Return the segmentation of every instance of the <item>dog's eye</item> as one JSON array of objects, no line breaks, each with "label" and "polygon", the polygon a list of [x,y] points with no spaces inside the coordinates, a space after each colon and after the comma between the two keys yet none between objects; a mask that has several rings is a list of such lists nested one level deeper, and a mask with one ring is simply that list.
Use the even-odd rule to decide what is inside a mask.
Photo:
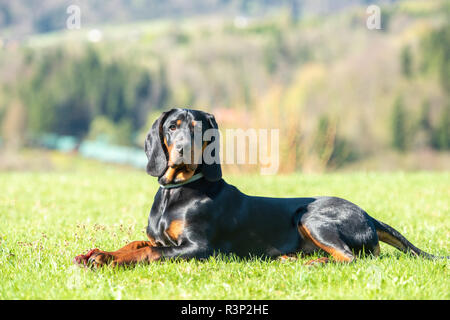
[{"label": "dog's eye", "polygon": [[173,131],[176,130],[176,125],[173,124],[169,126],[169,130]]}]

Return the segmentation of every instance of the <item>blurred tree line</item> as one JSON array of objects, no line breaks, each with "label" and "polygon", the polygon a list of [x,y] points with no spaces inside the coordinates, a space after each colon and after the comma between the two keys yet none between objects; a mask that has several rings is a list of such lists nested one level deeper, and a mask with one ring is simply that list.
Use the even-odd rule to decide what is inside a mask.
[{"label": "blurred tree line", "polygon": [[[290,9],[292,21],[298,21],[304,12],[327,14],[359,4],[366,4],[367,0],[338,1],[332,0],[323,0],[319,3],[315,0],[194,0],[185,1],[173,0],[141,0],[137,1],[119,0],[105,2],[101,0],[79,1],[65,0],[36,0],[18,1],[0,0],[0,35],[6,30],[5,34],[11,35],[11,31],[18,36],[28,33],[46,33],[65,28],[66,7],[74,4],[80,6],[82,12],[89,13],[83,15],[83,22],[90,25],[97,25],[105,23],[111,24],[150,19],[172,18],[176,19],[211,14],[232,17],[236,15],[255,16],[260,16],[275,10],[286,8]],[[376,4],[384,0],[372,0],[370,4]]]},{"label": "blurred tree line", "polygon": [[[408,14],[407,7],[386,9],[389,21],[381,31],[367,31],[365,9],[325,18],[301,19],[303,8],[296,1],[288,2],[294,9],[278,16],[256,20],[240,17],[236,20],[224,20],[214,26],[202,22],[172,23],[142,32],[137,36],[92,44],[80,41],[77,45],[66,45],[58,40],[51,45],[21,47],[15,50],[0,52],[0,112],[1,134],[4,144],[20,145],[29,143],[33,138],[46,133],[75,136],[79,139],[105,139],[114,144],[142,146],[143,134],[161,111],[173,107],[189,107],[214,112],[222,128],[280,128],[282,170],[321,170],[339,167],[361,159],[394,151],[404,153],[424,150],[449,151],[450,129],[450,18],[435,26],[436,14],[444,10],[425,1],[419,4],[430,7],[428,14]],[[404,40],[404,32],[419,22],[430,27],[410,40]],[[125,27],[117,32],[128,35]]]},{"label": "blurred tree line", "polygon": [[[450,22],[437,30],[433,31],[422,40],[420,54],[421,61],[418,72],[423,74],[432,73],[436,73],[441,87],[445,94],[447,101],[442,109],[437,116],[437,120],[433,123],[429,99],[422,102],[419,115],[415,121],[416,114],[410,114],[404,104],[403,97],[399,96],[394,102],[392,114],[392,144],[395,149],[403,152],[413,147],[413,141],[418,134],[422,134],[425,144],[430,147],[437,150],[450,150]],[[405,78],[410,79],[414,76],[414,71],[413,54],[410,46],[404,46],[400,55],[402,73]]]},{"label": "blurred tree line", "polygon": [[[112,143],[128,145],[133,142],[133,134],[146,123],[150,107],[161,110],[166,104],[167,94],[163,71],[153,74],[148,70],[130,61],[122,59],[114,59],[108,60],[100,56],[96,49],[89,47],[80,56],[74,55],[60,48],[54,48],[41,52],[27,51],[25,59],[27,65],[32,66],[31,76],[22,79],[18,85],[19,96],[23,104],[27,106],[27,133],[32,136],[41,133],[49,132],[61,135],[70,135],[81,139],[89,136],[94,138],[98,135],[104,134],[109,137]],[[154,82],[159,83],[156,91]]]}]

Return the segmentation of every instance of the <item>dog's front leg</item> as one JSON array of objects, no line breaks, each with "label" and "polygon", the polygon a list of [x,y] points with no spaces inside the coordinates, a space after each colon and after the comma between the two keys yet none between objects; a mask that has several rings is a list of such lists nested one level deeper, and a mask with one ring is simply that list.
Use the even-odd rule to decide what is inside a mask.
[{"label": "dog's front leg", "polygon": [[96,267],[104,265],[110,265],[114,266],[119,265],[129,265],[139,263],[147,263],[163,259],[180,258],[186,259],[195,257],[200,258],[205,256],[204,250],[200,250],[198,246],[191,244],[183,244],[179,246],[169,247],[156,247],[148,246],[133,250],[120,250],[113,252],[107,252],[98,250],[91,253],[87,261],[88,264]]},{"label": "dog's front leg", "polygon": [[109,261],[113,261],[115,257],[124,256],[128,252],[135,251],[142,248],[156,246],[155,240],[149,236],[149,241],[134,241],[117,250],[113,252],[108,252],[97,249],[98,248],[89,250],[86,254],[82,254],[75,257],[73,261],[76,264],[82,265],[86,265],[90,262],[89,259],[93,256],[102,256]]},{"label": "dog's front leg", "polygon": [[142,262],[148,262],[156,260],[159,258],[159,253],[152,251],[153,247],[149,246],[145,246],[137,249],[127,250],[119,250],[112,252],[108,252],[95,249],[90,253],[87,259],[87,265],[97,267],[104,265],[110,265],[114,266],[119,265],[129,265]]}]

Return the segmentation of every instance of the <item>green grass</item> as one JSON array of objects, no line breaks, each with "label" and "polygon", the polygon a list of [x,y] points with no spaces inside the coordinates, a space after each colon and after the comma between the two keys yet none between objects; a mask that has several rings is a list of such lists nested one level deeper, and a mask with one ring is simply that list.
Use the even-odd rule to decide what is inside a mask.
[{"label": "green grass", "polygon": [[[314,268],[305,267],[306,258],[291,262],[213,258],[207,261],[172,261],[128,268],[105,268],[94,271],[77,267],[71,263],[74,256],[94,247],[109,250],[116,249],[132,240],[146,239],[145,230],[148,215],[157,187],[156,180],[143,173],[107,167],[96,166],[94,170],[83,170],[71,173],[0,173],[0,299],[420,299],[450,299],[450,284],[447,260],[431,261],[410,257],[382,243],[380,258],[364,258],[350,265],[331,264]],[[230,176],[225,179],[248,194],[285,197],[298,196],[331,195],[340,196],[356,203],[372,215],[396,228],[414,244],[430,253],[449,256],[450,188],[450,173],[356,173],[346,174],[272,176]]]}]

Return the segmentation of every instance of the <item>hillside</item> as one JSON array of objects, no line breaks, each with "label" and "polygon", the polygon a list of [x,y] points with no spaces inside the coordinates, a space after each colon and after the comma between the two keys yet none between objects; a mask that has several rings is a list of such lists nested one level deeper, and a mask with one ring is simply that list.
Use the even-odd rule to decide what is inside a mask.
[{"label": "hillside", "polygon": [[442,168],[441,156],[450,148],[449,117],[449,9],[447,1],[402,1],[382,6],[383,30],[367,30],[365,6],[356,5],[327,14],[306,16],[293,22],[291,11],[280,9],[262,16],[242,17],[214,16],[171,18],[120,24],[102,24],[86,28],[38,34],[0,53],[3,131],[3,141],[13,136],[25,144],[28,137],[44,132],[52,132],[84,138],[94,138],[99,133],[108,133],[114,143],[142,145],[142,136],[158,112],[172,106],[189,106],[213,111],[222,128],[280,128],[282,169],[314,171],[339,167],[372,158],[396,160],[397,155],[411,152],[422,155],[410,168],[420,167],[422,160],[427,158],[431,167]]},{"label": "hillside", "polygon": [[[294,19],[300,19],[305,16],[312,15],[323,15],[353,7],[359,4],[366,4],[366,0],[347,0],[343,1],[325,0],[319,2],[315,0],[193,0],[186,1],[182,0],[140,0],[136,1],[120,0],[111,0],[106,2],[101,0],[46,0],[42,1],[34,0],[22,0],[16,1],[0,0],[0,36],[15,39],[20,39],[32,34],[45,33],[60,30],[66,28],[67,8],[72,5],[79,6],[82,16],[82,23],[86,26],[105,24],[120,24],[138,21],[144,21],[162,19],[174,19],[210,16],[233,17],[237,15],[256,17],[266,16],[275,11],[286,9],[291,10]],[[395,2],[397,0],[374,0],[372,4]]]}]

